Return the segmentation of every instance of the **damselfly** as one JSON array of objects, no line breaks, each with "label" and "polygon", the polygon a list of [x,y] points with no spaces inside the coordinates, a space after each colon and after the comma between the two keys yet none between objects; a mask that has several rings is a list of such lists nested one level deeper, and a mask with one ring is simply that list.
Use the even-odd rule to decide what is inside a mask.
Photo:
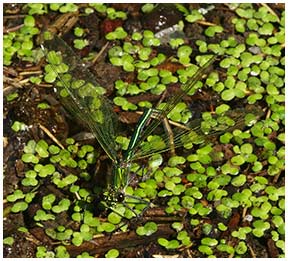
[{"label": "damselfly", "polygon": [[[161,123],[186,94],[195,92],[198,88],[196,84],[209,66],[215,61],[216,57],[213,55],[206,57],[206,61],[202,67],[182,86],[182,91],[171,97],[162,107],[155,109],[146,109],[140,118],[132,136],[127,150],[120,156],[118,152],[118,146],[115,140],[118,134],[118,128],[119,124],[117,115],[114,111],[110,101],[103,95],[105,91],[97,82],[94,76],[83,66],[83,62],[76,56],[72,50],[63,40],[56,36],[51,40],[47,41],[41,46],[49,63],[46,67],[46,71],[50,78],[58,78],[56,85],[56,89],[60,96],[63,104],[66,108],[89,128],[99,143],[113,163],[113,171],[105,195],[106,205],[111,207],[111,202],[120,202],[125,200],[125,190],[131,179],[130,171],[131,163],[137,159],[147,157],[160,152],[169,151],[171,139],[165,134],[161,140],[155,140],[145,141],[149,136]],[[229,125],[218,129],[214,126],[211,134],[205,136],[200,126],[200,121],[194,121],[186,128],[175,132],[172,138],[173,147],[177,148],[188,142],[194,143],[204,139],[222,130],[229,128]],[[232,118],[230,122],[232,126],[236,127],[244,122],[244,113],[237,113]]]}]

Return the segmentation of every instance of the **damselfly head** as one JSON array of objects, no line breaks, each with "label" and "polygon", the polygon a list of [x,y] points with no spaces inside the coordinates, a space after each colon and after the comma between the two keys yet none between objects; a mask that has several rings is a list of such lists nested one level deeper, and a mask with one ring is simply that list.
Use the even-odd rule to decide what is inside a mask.
[{"label": "damselfly head", "polygon": [[116,196],[117,197],[117,201],[119,202],[123,202],[125,198],[125,197],[124,193],[120,192],[118,192]]},{"label": "damselfly head", "polygon": [[103,193],[104,199],[104,200],[107,204],[111,206],[116,205],[116,203],[120,203],[124,201],[125,197],[124,193],[120,191],[115,191],[114,189],[110,189]]}]

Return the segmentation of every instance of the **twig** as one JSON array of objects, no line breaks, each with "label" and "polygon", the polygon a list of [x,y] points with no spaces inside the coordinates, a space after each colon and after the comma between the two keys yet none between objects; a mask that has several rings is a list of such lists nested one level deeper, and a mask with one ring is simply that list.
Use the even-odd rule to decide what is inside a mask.
[{"label": "twig", "polygon": [[24,79],[18,82],[22,85],[24,85],[24,84],[29,82],[30,80],[31,79],[28,78]]},{"label": "twig", "polygon": [[179,258],[179,254],[173,255],[162,255],[156,254],[152,256],[154,257],[152,258]]},{"label": "twig", "polygon": [[22,15],[19,14],[15,15],[7,15],[3,16],[3,20],[11,19],[15,19],[24,18],[26,17],[26,15]]},{"label": "twig", "polygon": [[92,61],[92,64],[95,64],[96,62],[103,53],[108,46],[109,46],[109,42],[107,42],[102,48],[100,51],[95,57]]},{"label": "twig", "polygon": [[278,174],[274,176],[273,181],[274,184],[277,183],[281,173],[278,173]]},{"label": "twig", "polygon": [[209,26],[215,26],[218,24],[212,23],[204,20],[200,20],[198,21],[197,22],[197,23],[202,25]]},{"label": "twig", "polygon": [[3,77],[3,83],[9,85],[6,87],[5,85],[4,90],[5,91],[6,91],[13,87],[17,88],[21,88],[19,89],[23,88],[22,84],[20,84],[20,80],[19,82],[17,78],[15,79],[4,76]]},{"label": "twig", "polygon": [[156,232],[149,237],[145,236],[141,236],[137,235],[135,231],[131,231],[122,233],[114,234],[110,236],[100,236],[89,241],[84,242],[81,246],[70,245],[66,246],[67,251],[69,252],[72,257],[76,256],[85,251],[90,253],[90,255],[103,254],[109,250],[109,249],[117,247],[117,249],[122,249],[134,247],[139,246],[143,246],[151,242],[156,240],[160,237],[164,237],[167,238],[171,236],[176,234],[176,231],[169,226],[172,224],[159,224]]},{"label": "twig", "polygon": [[174,137],[173,132],[169,123],[169,121],[167,117],[166,116],[163,120],[164,126],[167,132],[169,140],[170,148],[170,149],[172,156],[175,155],[175,150]]},{"label": "twig", "polygon": [[44,72],[40,70],[36,71],[24,71],[19,73],[19,75],[23,76],[28,75],[41,74]]},{"label": "twig", "polygon": [[25,25],[23,24],[10,28],[6,29],[4,27],[3,33],[6,33],[18,31],[20,29]]},{"label": "twig", "polygon": [[56,143],[61,149],[64,149],[64,147],[52,133],[44,126],[40,123],[38,123],[40,128]]},{"label": "twig", "polygon": [[256,255],[254,251],[250,245],[248,243],[247,245],[250,251],[252,258],[256,258]]}]

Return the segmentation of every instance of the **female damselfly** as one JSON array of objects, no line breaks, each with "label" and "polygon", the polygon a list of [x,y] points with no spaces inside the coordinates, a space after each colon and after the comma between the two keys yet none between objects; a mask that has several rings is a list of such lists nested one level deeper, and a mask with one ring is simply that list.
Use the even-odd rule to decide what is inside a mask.
[{"label": "female damselfly", "polygon": [[[199,88],[196,83],[199,81],[206,70],[216,59],[216,55],[205,55],[204,65],[182,86],[182,90],[177,95],[173,95],[162,107],[154,109],[150,108],[145,110],[140,118],[128,145],[128,149],[121,155],[118,152],[118,146],[115,140],[118,134],[118,128],[119,124],[117,115],[114,111],[111,102],[104,96],[105,90],[100,87],[92,73],[87,70],[80,59],[76,56],[72,50],[61,38],[54,36],[52,40],[45,41],[41,47],[45,53],[48,64],[45,69],[50,78],[57,78],[56,87],[58,93],[64,106],[74,115],[89,128],[101,146],[113,163],[113,168],[111,179],[108,183],[108,187],[105,193],[105,204],[109,207],[114,202],[125,202],[125,190],[131,180],[130,168],[133,161],[150,156],[156,153],[164,152],[170,150],[171,144],[171,139],[165,133],[161,141],[157,140],[151,140],[147,142],[148,138],[186,94],[195,92]],[[212,126],[212,131],[207,136],[201,127],[201,122],[195,121],[183,129],[174,131],[172,140],[173,146],[176,148],[188,143],[196,143],[204,140],[210,136],[225,130],[231,127],[235,128],[243,123],[245,113],[235,113],[235,116],[231,116],[230,124],[221,126]]]}]

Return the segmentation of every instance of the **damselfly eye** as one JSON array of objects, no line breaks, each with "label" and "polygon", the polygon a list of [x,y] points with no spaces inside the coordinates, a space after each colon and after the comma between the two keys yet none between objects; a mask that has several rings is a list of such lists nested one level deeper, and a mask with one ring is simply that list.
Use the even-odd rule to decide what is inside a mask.
[{"label": "damselfly eye", "polygon": [[117,196],[117,201],[119,202],[123,202],[125,198],[125,197],[123,193],[119,193]]}]

